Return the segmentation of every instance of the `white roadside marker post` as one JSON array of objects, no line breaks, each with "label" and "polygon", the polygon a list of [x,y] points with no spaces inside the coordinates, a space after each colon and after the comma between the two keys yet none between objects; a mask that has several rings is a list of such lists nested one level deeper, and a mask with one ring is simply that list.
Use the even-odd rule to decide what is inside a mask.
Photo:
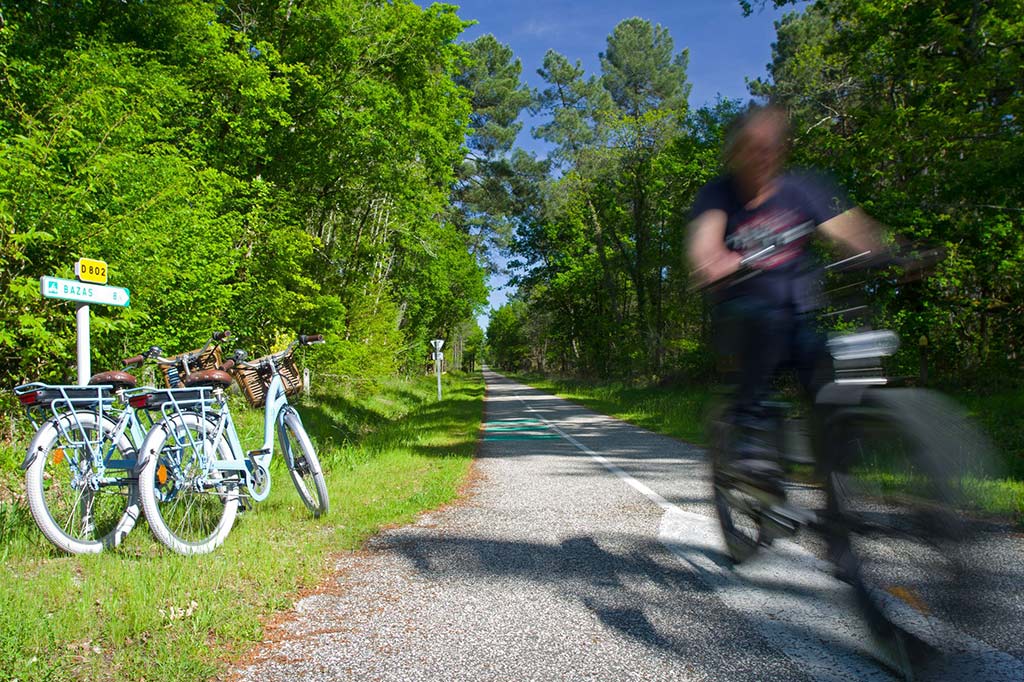
[{"label": "white roadside marker post", "polygon": [[430,342],[434,350],[435,372],[437,379],[437,397],[438,401],[442,401],[441,368],[443,356],[441,349],[445,340],[435,339]]}]

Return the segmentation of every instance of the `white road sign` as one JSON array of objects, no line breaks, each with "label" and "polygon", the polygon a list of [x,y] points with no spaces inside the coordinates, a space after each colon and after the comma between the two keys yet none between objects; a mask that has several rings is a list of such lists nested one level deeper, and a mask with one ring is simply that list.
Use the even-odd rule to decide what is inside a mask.
[{"label": "white road sign", "polygon": [[45,276],[40,278],[41,292],[44,297],[70,300],[88,304],[109,305],[128,307],[130,302],[130,292],[127,288],[98,285]]},{"label": "white road sign", "polygon": [[430,340],[430,342],[435,351],[440,351],[445,341],[440,339]]}]

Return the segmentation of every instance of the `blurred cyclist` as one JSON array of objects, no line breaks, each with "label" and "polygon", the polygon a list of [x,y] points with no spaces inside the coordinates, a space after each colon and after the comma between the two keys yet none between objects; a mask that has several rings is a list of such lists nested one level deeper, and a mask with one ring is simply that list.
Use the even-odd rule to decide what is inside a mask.
[{"label": "blurred cyclist", "polygon": [[[734,455],[736,470],[757,476],[781,474],[766,430],[773,428],[765,419],[761,405],[770,392],[773,378],[782,366],[794,369],[803,388],[812,399],[821,385],[831,379],[822,337],[814,327],[814,311],[819,307],[821,271],[808,248],[813,236],[820,232],[854,254],[880,251],[879,229],[863,211],[850,205],[844,194],[824,178],[808,173],[783,170],[788,151],[789,126],[786,111],[776,106],[753,107],[733,124],[727,136],[725,148],[726,173],[702,188],[694,203],[688,252],[694,272],[701,284],[711,285],[716,352],[733,360],[729,381],[735,388],[731,417],[741,433]],[[757,256],[743,276],[735,276],[745,256]]]}]

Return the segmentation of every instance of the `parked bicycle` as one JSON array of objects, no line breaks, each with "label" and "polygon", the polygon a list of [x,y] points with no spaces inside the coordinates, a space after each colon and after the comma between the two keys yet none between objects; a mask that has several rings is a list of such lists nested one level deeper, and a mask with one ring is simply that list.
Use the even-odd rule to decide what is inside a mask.
[{"label": "parked bicycle", "polygon": [[[896,353],[899,343],[894,331],[865,329],[831,336],[827,344],[834,378],[818,392],[806,417],[815,444],[802,449],[814,451],[825,491],[797,491],[786,483],[781,463],[807,460],[793,449],[794,439],[786,437],[788,405],[776,402],[762,404],[767,423],[775,425],[758,447],[776,453],[775,461],[738,462],[735,453],[740,438],[748,437],[724,408],[711,419],[709,435],[715,505],[729,556],[739,564],[776,539],[794,536],[804,527],[822,534],[838,577],[850,583],[874,633],[894,646],[892,664],[910,678],[914,651],[921,643],[919,636],[930,614],[941,613],[961,618],[968,610],[970,561],[965,556],[972,526],[961,514],[960,483],[971,475],[983,475],[990,461],[986,440],[951,402],[936,392],[907,386],[907,382],[889,377],[882,370],[882,359]],[[866,303],[846,301],[834,306],[836,315],[867,311]],[[864,283],[843,286],[845,294],[864,291]],[[773,250],[769,247],[744,260],[745,266]],[[737,277],[757,276],[756,271],[744,267]],[[867,253],[840,263],[844,266],[866,259]]]},{"label": "parked bicycle", "polygon": [[[141,513],[138,490],[136,453],[153,423],[147,412],[132,409],[130,401],[148,393],[152,387],[138,387],[136,377],[128,372],[161,355],[162,349],[152,345],[147,351],[122,361],[123,369],[99,373],[91,377],[87,386],[28,383],[14,389],[36,431],[21,466],[26,472],[26,496],[33,517],[44,536],[62,551],[73,554],[94,553],[118,546],[134,527]],[[199,353],[204,355],[212,344],[228,337],[227,331],[215,333]]]},{"label": "parked bicycle", "polygon": [[[301,336],[284,350],[248,363],[240,350],[219,369],[195,372],[184,380],[185,388],[153,391],[137,401],[139,406],[162,414],[141,447],[140,496],[152,532],[164,545],[181,554],[200,554],[210,552],[224,542],[236,519],[240,505],[265,500],[272,489],[270,467],[274,452],[273,435],[277,433],[288,472],[303,502],[316,518],[328,512],[329,504],[324,476],[311,441],[295,408],[288,403],[288,396],[302,389],[302,381],[292,356],[297,346],[324,342],[321,335]],[[233,379],[231,371],[253,406],[264,406],[263,447],[248,452],[242,447],[225,393]]]},{"label": "parked bicycle", "polygon": [[[36,431],[21,467],[26,471],[26,494],[31,514],[44,536],[61,550],[73,554],[98,552],[119,545],[134,526],[140,514],[136,475],[136,446],[142,442],[149,427],[127,403],[136,392],[136,377],[123,370],[95,374],[87,386],[46,384],[37,382],[21,385],[14,389]],[[131,369],[161,351],[156,346],[148,351],[124,362],[124,370]]]}]

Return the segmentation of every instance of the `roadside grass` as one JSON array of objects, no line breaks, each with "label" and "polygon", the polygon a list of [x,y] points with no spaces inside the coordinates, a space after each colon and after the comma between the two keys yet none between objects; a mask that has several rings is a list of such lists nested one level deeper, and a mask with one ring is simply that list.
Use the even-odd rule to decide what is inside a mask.
[{"label": "roadside grass", "polygon": [[[530,374],[514,375],[517,380],[575,402],[600,413],[610,415],[641,427],[699,445],[705,445],[704,420],[714,396],[711,388],[688,385],[662,386],[639,386],[618,382],[602,383],[566,378],[555,378]],[[1024,525],[1024,419],[1024,394],[1008,393],[981,395],[953,393],[953,397],[963,406],[993,442],[998,456],[997,475],[989,479],[966,478],[958,483],[966,502],[981,513],[1013,518],[1019,525]],[[806,482],[813,480],[813,467],[796,467],[796,477]]]},{"label": "roadside grass", "polygon": [[[61,556],[40,534],[19,495],[23,441],[0,449],[0,557],[0,679],[37,680],[177,680],[214,678],[263,636],[261,621],[274,612],[289,608],[301,592],[315,587],[330,571],[330,554],[358,548],[365,539],[386,526],[410,522],[420,512],[454,500],[469,470],[482,418],[483,381],[479,375],[446,378],[446,400],[437,404],[431,379],[382,382],[369,398],[348,392],[324,391],[304,399],[298,406],[325,468],[331,505],[328,516],[314,521],[302,504],[283,465],[274,467],[271,497],[241,515],[225,544],[210,555],[189,558],[172,554],[153,540],[142,520],[120,549],[95,556]],[[262,430],[262,412],[233,407],[244,446],[258,447]]]}]

